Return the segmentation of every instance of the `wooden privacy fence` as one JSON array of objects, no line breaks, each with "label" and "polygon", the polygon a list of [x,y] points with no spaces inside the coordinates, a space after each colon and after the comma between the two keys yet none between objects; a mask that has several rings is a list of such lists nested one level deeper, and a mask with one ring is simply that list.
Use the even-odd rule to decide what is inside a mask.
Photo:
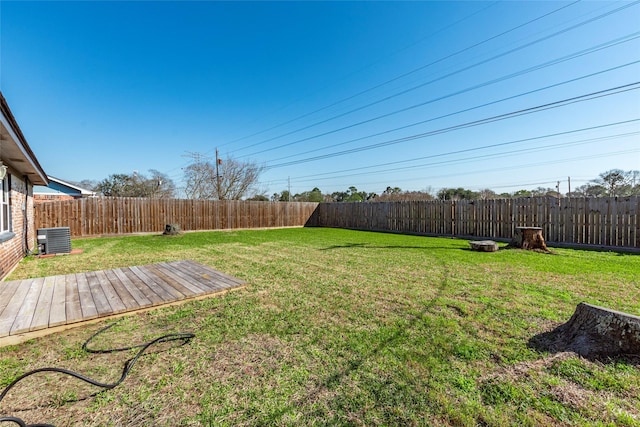
[{"label": "wooden privacy fence", "polygon": [[543,197],[485,200],[390,202],[356,203],[332,203],[320,204],[311,223],[318,226],[408,233],[501,239],[511,239],[516,226],[533,226],[542,227],[545,240],[555,243],[635,248],[640,248],[640,196],[621,198],[565,198]]},{"label": "wooden privacy fence", "polygon": [[486,238],[510,240],[517,226],[537,226],[543,228],[543,234],[547,242],[559,244],[571,244],[640,249],[640,196],[621,198],[564,198],[544,197],[484,200],[344,203],[216,201],[173,199],[115,198],[93,198],[42,203],[36,205],[36,228],[70,227],[72,237],[81,237],[153,232],[162,232],[166,224],[178,223],[184,231],[203,230],[300,226],[304,225],[431,235]]},{"label": "wooden privacy fence", "polygon": [[40,203],[35,206],[35,228],[70,227],[71,237],[80,237],[155,232],[162,232],[167,224],[177,223],[184,231],[201,230],[303,226],[312,215],[318,204],[314,203],[282,202],[185,200],[183,199],[112,198],[88,198],[82,199]]}]

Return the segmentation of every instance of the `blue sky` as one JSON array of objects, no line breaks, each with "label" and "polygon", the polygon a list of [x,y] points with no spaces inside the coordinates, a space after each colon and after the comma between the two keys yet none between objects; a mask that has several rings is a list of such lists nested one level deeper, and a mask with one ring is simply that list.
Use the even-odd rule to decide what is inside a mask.
[{"label": "blue sky", "polygon": [[222,155],[265,165],[259,189],[268,195],[290,187],[293,194],[317,187],[328,193],[353,187],[378,194],[388,186],[418,190],[460,187],[508,192],[523,188],[555,187],[557,180],[565,193],[569,176],[573,189],[609,169],[640,169],[640,91],[635,83],[640,80],[640,4],[636,2],[454,2],[93,2],[14,2],[0,1],[0,87],[29,143],[48,174],[67,180],[102,179],[111,174],[160,170],[182,186],[182,168],[190,162],[189,152],[214,156],[216,146]]}]

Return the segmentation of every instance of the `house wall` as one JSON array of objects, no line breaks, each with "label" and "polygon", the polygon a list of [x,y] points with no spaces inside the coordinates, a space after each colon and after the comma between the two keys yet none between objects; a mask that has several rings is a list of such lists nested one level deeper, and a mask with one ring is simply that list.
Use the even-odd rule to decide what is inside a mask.
[{"label": "house wall", "polygon": [[[23,258],[27,250],[34,250],[36,233],[34,226],[34,211],[33,186],[25,181],[23,177],[13,174],[10,169],[11,179],[11,192],[10,196],[11,210],[11,220],[12,226],[11,233],[7,235],[0,235],[0,279],[5,278]],[[26,229],[26,240],[25,237],[25,227]]]},{"label": "house wall", "polygon": [[48,186],[34,186],[34,197],[35,203],[66,200],[71,200],[79,198],[82,198],[82,192],[79,190],[52,180],[50,181]]},{"label": "house wall", "polygon": [[35,194],[34,199],[35,203],[40,203],[56,201],[73,200],[81,196],[75,197],[70,195],[58,193],[59,194]]}]

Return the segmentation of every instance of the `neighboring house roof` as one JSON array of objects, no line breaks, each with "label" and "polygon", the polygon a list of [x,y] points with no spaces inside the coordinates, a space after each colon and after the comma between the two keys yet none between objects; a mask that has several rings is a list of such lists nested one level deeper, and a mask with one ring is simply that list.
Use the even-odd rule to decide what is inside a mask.
[{"label": "neighboring house roof", "polygon": [[2,162],[21,174],[27,176],[32,184],[37,185],[48,185],[47,176],[28,144],[13,115],[2,93],[0,91],[0,153]]},{"label": "neighboring house roof", "polygon": [[80,187],[76,185],[51,176],[47,176],[49,182],[48,186],[34,186],[34,195],[70,195],[76,197],[91,197],[96,195],[96,193],[90,190]]}]

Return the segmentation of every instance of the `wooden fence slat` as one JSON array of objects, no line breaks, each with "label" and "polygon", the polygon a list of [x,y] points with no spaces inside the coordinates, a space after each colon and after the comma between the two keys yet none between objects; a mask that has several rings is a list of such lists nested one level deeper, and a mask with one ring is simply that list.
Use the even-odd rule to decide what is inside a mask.
[{"label": "wooden fence slat", "polygon": [[640,248],[640,196],[613,198],[557,198],[547,196],[511,199],[473,200],[448,200],[348,203],[273,202],[127,198],[93,198],[36,204],[36,228],[59,227],[69,226],[73,238],[105,235],[139,233],[158,233],[163,231],[165,224],[178,223],[185,230],[201,230],[312,225],[318,226],[411,233],[510,239],[516,226],[540,226],[547,241],[618,247]]},{"label": "wooden fence slat", "polygon": [[205,200],[152,199],[138,198],[89,198],[82,199],[41,203],[35,205],[35,214],[36,228],[69,227],[72,237],[83,237],[140,233],[151,233],[162,232],[166,224],[177,223],[185,230],[200,230],[273,227],[278,226],[304,226],[317,208],[319,203],[304,202],[209,201]]},{"label": "wooden fence slat", "polygon": [[325,203],[318,206],[317,222],[319,226],[408,233],[482,237],[510,239],[513,235],[514,228],[518,226],[541,226],[546,240],[557,243],[583,244],[631,248],[640,248],[640,207],[637,196],[630,198],[559,198],[546,196],[514,199],[445,201],[349,203]]}]

